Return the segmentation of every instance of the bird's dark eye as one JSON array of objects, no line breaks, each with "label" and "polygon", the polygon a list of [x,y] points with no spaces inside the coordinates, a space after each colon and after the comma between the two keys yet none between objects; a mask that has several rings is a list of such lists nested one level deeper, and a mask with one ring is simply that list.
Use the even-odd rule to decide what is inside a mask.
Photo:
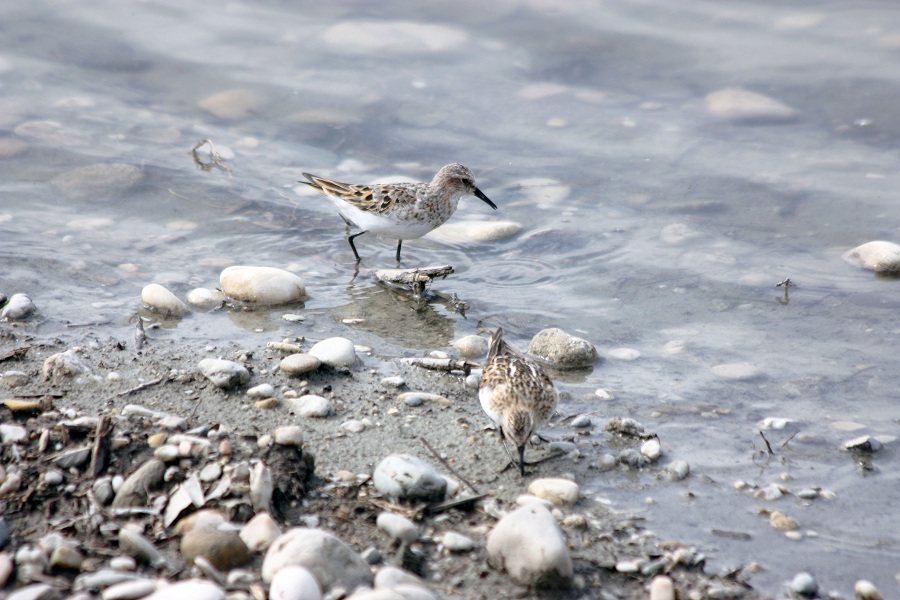
[{"label": "bird's dark eye", "polygon": [[466,186],[470,186],[473,185],[472,181],[468,179],[464,178],[463,177],[462,181]]}]

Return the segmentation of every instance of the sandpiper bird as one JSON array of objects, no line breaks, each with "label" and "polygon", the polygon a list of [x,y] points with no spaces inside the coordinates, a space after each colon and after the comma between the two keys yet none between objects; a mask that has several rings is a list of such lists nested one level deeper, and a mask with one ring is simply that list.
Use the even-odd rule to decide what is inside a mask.
[{"label": "sandpiper bird", "polygon": [[402,241],[422,237],[448,220],[456,210],[459,199],[466,194],[474,195],[496,210],[497,206],[476,186],[472,172],[462,164],[454,163],[441,168],[430,183],[402,183],[365,185],[343,183],[306,173],[302,173],[308,181],[302,181],[328,197],[336,205],[344,221],[363,230],[347,237],[357,262],[361,260],[354,243],[355,238],[367,232],[372,232],[382,236],[398,239],[396,259],[399,264]]},{"label": "sandpiper bird", "polygon": [[508,438],[518,450],[518,468],[524,477],[524,451],[525,445],[538,428],[545,424],[553,414],[557,406],[558,398],[552,382],[539,365],[519,353],[503,340],[503,331],[499,327],[491,338],[487,357],[479,387],[479,398],[482,408],[498,425],[502,442],[512,465],[517,464],[506,444]]}]

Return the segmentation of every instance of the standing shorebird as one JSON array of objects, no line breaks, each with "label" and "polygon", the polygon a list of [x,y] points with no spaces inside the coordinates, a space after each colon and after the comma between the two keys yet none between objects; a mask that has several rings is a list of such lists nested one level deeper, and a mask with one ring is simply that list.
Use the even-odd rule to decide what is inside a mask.
[{"label": "standing shorebird", "polygon": [[402,240],[422,237],[448,220],[456,211],[459,199],[465,195],[474,195],[496,210],[497,206],[476,186],[472,172],[462,164],[454,163],[441,168],[430,183],[402,183],[365,185],[342,183],[303,172],[308,181],[302,181],[328,197],[336,206],[345,222],[363,230],[347,237],[358,263],[360,258],[354,243],[355,238],[368,232],[398,240],[396,258],[399,264]]},{"label": "standing shorebird", "polygon": [[499,327],[491,338],[487,357],[479,387],[479,399],[483,409],[499,427],[501,440],[512,465],[517,464],[506,444],[507,437],[518,449],[518,466],[520,473],[524,477],[524,451],[525,445],[538,428],[544,425],[554,413],[559,399],[552,382],[539,365],[519,353],[503,340],[503,330]]}]

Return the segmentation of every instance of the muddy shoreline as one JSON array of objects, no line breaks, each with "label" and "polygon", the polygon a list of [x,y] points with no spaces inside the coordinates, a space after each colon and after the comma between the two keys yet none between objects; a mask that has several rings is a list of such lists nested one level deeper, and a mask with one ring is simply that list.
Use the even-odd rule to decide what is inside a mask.
[{"label": "muddy shoreline", "polygon": [[[284,353],[266,347],[266,342],[279,339],[270,333],[257,335],[258,342],[202,344],[194,340],[180,340],[172,331],[147,330],[147,341],[139,352],[127,335],[97,339],[88,327],[66,332],[65,339],[43,339],[29,331],[32,326],[3,324],[3,373],[20,372],[26,376],[0,378],[4,399],[41,402],[41,407],[14,411],[2,406],[2,422],[23,425],[29,433],[27,442],[2,445],[2,465],[22,471],[20,488],[0,500],[9,537],[2,551],[12,557],[20,547],[36,544],[54,530],[79,539],[85,551],[84,570],[97,569],[118,552],[114,526],[90,528],[76,518],[85,511],[92,477],[82,469],[68,469],[61,485],[47,486],[41,478],[50,463],[48,457],[92,438],[92,431],[74,439],[60,423],[83,417],[112,416],[120,446],[113,449],[107,474],[127,475],[154,455],[147,438],[164,431],[153,419],[121,416],[130,404],[185,418],[187,428],[231,443],[234,453],[227,458],[216,454],[190,459],[192,468],[214,460],[224,463],[263,457],[258,440],[283,425],[301,425],[304,453],[315,458],[305,497],[288,499],[279,512],[281,530],[313,523],[337,535],[359,553],[375,547],[385,562],[415,570],[435,596],[450,598],[549,597],[560,598],[646,598],[652,576],[663,573],[672,578],[679,598],[722,597],[758,598],[737,572],[729,581],[703,574],[702,548],[689,548],[672,541],[660,541],[641,527],[641,519],[612,511],[588,495],[560,510],[562,517],[579,515],[563,526],[574,564],[575,579],[570,589],[529,590],[488,564],[484,540],[500,514],[513,509],[530,481],[540,477],[563,477],[582,483],[596,467],[602,445],[639,446],[640,442],[602,431],[603,422],[592,423],[593,436],[584,436],[567,424],[564,399],[549,437],[574,443],[579,451],[537,464],[523,480],[513,468],[502,471],[505,455],[462,372],[433,372],[370,352],[359,352],[364,364],[345,369],[322,367],[299,378],[276,369]],[[381,459],[396,452],[416,455],[449,477],[461,479],[459,497],[472,493],[467,484],[487,496],[470,507],[429,514],[419,506],[399,505],[377,495],[368,477]],[[238,389],[223,391],[199,374],[197,362],[213,356],[241,362],[251,373],[250,383]],[[374,522],[386,505],[411,517],[422,535],[404,557]],[[147,534],[174,567],[164,572],[140,565],[139,572],[173,580],[190,577],[173,531],[150,526]],[[334,413],[326,418],[300,418],[285,399],[306,392],[330,398]],[[74,348],[89,372],[72,376],[43,374],[44,362],[51,355]],[[439,539],[445,531],[461,532],[477,541],[473,551],[455,555],[440,548]],[[78,572],[49,569],[35,580],[49,582],[65,598]],[[447,399],[411,407],[397,398],[402,391],[429,392]],[[247,388],[266,382],[276,388],[275,401],[260,403],[244,394]],[[3,591],[8,594],[28,583],[19,572],[10,576]],[[527,449],[531,461],[549,454],[546,443]],[[97,518],[104,522],[128,521],[104,507]],[[340,426],[353,419],[365,424],[364,431],[353,433]],[[154,495],[167,496],[181,478],[177,476]],[[399,389],[381,382],[388,375],[406,381]],[[249,569],[258,576],[263,556],[256,554]],[[452,474],[428,449],[429,444],[454,469]],[[40,449],[42,432],[50,431],[48,448]],[[281,339],[308,347],[312,340]],[[336,323],[336,335],[353,335]],[[253,516],[239,510],[237,519]]]}]

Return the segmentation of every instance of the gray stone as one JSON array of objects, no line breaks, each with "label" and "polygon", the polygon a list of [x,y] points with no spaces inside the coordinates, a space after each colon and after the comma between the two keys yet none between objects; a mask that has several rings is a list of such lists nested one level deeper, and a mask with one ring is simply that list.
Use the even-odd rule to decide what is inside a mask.
[{"label": "gray stone", "polygon": [[419,533],[415,524],[408,519],[400,515],[389,512],[382,512],[377,518],[376,523],[377,527],[388,534],[394,540],[409,543],[416,541],[419,537]]},{"label": "gray stone", "polygon": [[314,345],[309,351],[309,353],[319,359],[322,363],[332,367],[352,366],[359,361],[353,343],[348,339],[341,337],[333,337],[321,341]]},{"label": "gray stone", "polygon": [[30,298],[24,294],[13,294],[8,300],[0,312],[0,319],[4,319],[10,321],[20,321],[25,319],[36,311],[36,307]]},{"label": "gray stone", "polygon": [[809,597],[814,597],[818,591],[818,585],[814,578],[810,573],[804,572],[798,572],[793,578],[790,585],[791,591],[802,596]]},{"label": "gray stone", "polygon": [[558,368],[569,369],[582,368],[591,366],[597,360],[597,350],[589,341],[573,336],[558,328],[550,328],[538,332],[531,341],[528,348],[528,352],[542,358]]},{"label": "gray stone", "polygon": [[289,565],[279,570],[274,576],[269,589],[269,600],[319,600],[323,596],[320,587],[314,576],[307,568],[297,565]]},{"label": "gray stone", "polygon": [[275,305],[288,303],[304,299],[306,295],[304,283],[299,277],[285,270],[268,267],[244,266],[233,266],[224,269],[220,276],[220,288],[229,297],[247,303],[263,305]]},{"label": "gray stone", "polygon": [[224,389],[228,389],[242,385],[247,383],[250,379],[249,371],[241,364],[233,361],[213,358],[208,358],[200,361],[198,367],[202,375],[212,382],[215,386]]},{"label": "gray stone", "polygon": [[331,401],[321,396],[315,395],[305,395],[298,398],[288,398],[287,400],[298,416],[306,418],[323,418],[329,416],[333,409]]},{"label": "gray stone", "polygon": [[312,354],[302,353],[295,353],[287,356],[282,359],[279,364],[279,368],[282,372],[293,375],[301,375],[312,371],[318,368],[322,364],[321,360]]},{"label": "gray stone", "polygon": [[438,501],[444,498],[447,485],[446,480],[428,464],[411,455],[395,455],[389,456],[382,460],[376,468],[373,475],[374,485],[379,492],[387,496],[404,500],[411,500],[418,499],[428,501]]},{"label": "gray stone", "polygon": [[315,576],[323,592],[327,593],[334,587],[338,586],[350,591],[361,585],[372,585],[373,579],[369,565],[344,542],[330,533],[320,529],[302,528],[294,528],[281,535],[270,547],[266,554],[262,567],[262,577],[264,582],[271,583],[277,572],[288,565],[298,565],[309,569]]}]

